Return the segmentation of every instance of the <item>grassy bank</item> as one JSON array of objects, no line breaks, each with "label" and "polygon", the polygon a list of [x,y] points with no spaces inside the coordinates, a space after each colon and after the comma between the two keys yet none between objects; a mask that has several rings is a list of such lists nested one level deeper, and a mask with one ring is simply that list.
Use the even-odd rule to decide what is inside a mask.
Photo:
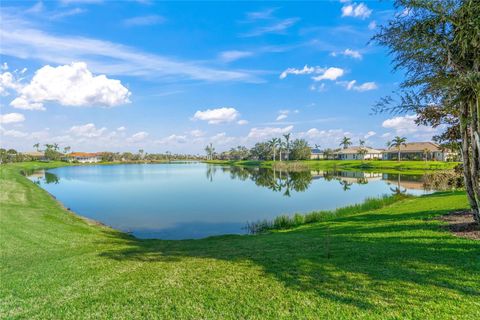
[{"label": "grassy bank", "polygon": [[14,166],[0,166],[0,249],[1,253],[0,276],[0,318],[57,319],[65,318],[90,319],[107,318],[158,319],[290,319],[294,318],[377,319],[478,319],[480,315],[478,300],[480,293],[480,245],[478,241],[455,237],[440,227],[442,222],[431,218],[467,206],[464,193],[446,193],[399,201],[382,209],[347,215],[285,231],[253,236],[225,236],[192,241],[139,240],[106,227],[90,224],[65,210],[44,191],[19,174],[19,170],[32,166],[19,164]]},{"label": "grassy bank", "polygon": [[386,196],[375,198],[367,198],[363,203],[355,204],[333,210],[315,211],[305,214],[297,213],[291,216],[289,215],[281,215],[276,217],[272,220],[263,220],[247,223],[247,230],[252,234],[258,234],[273,230],[283,230],[295,228],[304,225],[330,220],[344,216],[350,216],[354,214],[380,209],[393,204],[396,202],[409,198],[409,195],[399,194],[397,195]]},{"label": "grassy bank", "polygon": [[[373,171],[377,170],[388,171],[414,171],[418,172],[438,170],[447,170],[452,169],[459,164],[454,162],[424,161],[372,161],[350,160],[307,160],[303,161],[288,161],[276,162],[277,165],[281,165],[287,169],[289,165],[294,166],[304,166],[314,170],[360,170]],[[271,167],[275,163],[272,161],[245,161],[213,160],[206,162],[212,164],[232,165],[243,166],[250,166]]]}]

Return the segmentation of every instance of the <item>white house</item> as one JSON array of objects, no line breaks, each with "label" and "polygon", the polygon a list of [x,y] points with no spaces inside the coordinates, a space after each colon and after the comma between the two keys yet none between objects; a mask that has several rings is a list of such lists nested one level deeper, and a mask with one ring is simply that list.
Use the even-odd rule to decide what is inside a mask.
[{"label": "white house", "polygon": [[422,160],[445,161],[452,161],[456,159],[458,155],[450,150],[442,149],[439,145],[432,142],[413,142],[411,143],[406,143],[405,145],[401,145],[399,149],[395,147],[391,147],[383,152],[383,160],[398,160],[398,155],[400,151],[400,160]]},{"label": "white house", "polygon": [[312,148],[311,151],[310,159],[313,160],[319,160],[324,159],[324,152],[321,150],[316,148]]},{"label": "white house", "polygon": [[68,157],[68,161],[74,162],[87,163],[96,163],[101,161],[101,157],[100,154],[94,153],[77,152],[73,152],[73,153],[68,154],[67,159]]},{"label": "white house", "polygon": [[[335,154],[335,158],[341,160],[367,160],[382,159],[383,153],[382,155],[382,150],[375,149],[368,147],[361,147],[351,147],[337,151]],[[360,152],[362,149],[366,151],[365,153]]]}]

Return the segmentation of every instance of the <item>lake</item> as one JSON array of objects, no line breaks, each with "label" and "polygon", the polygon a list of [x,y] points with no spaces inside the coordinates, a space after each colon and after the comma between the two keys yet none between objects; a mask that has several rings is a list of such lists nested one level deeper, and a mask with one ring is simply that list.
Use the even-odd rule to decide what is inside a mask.
[{"label": "lake", "polygon": [[29,178],[53,195],[67,207],[80,215],[96,220],[119,230],[131,233],[139,238],[188,239],[227,234],[244,234],[246,223],[275,217],[282,214],[305,213],[316,210],[332,209],[361,202],[368,197],[377,197],[385,194],[404,193],[419,195],[427,193],[423,188],[422,176],[374,173],[354,171],[316,171],[296,172],[274,171],[270,169],[217,166],[200,163],[172,163],[168,164],[129,164],[62,167],[32,174]]}]

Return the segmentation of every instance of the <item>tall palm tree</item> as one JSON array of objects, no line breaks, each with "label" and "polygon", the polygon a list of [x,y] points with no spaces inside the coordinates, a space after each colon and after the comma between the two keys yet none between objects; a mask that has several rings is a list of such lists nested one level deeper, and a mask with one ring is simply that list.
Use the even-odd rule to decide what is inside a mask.
[{"label": "tall palm tree", "polygon": [[285,145],[287,153],[287,160],[289,160],[290,156],[290,139],[291,133],[286,133],[288,134],[284,134],[283,136],[285,139]]},{"label": "tall palm tree", "polygon": [[39,151],[40,146],[40,142],[39,144],[38,142],[34,144],[33,147],[34,148],[38,151]]},{"label": "tall palm tree", "polygon": [[210,144],[205,147],[205,149],[204,149],[207,155],[207,160],[212,160],[213,158],[213,154],[215,149],[214,148],[211,142]]},{"label": "tall palm tree", "polygon": [[351,144],[352,146],[351,138],[345,136],[342,140],[339,145],[343,147],[343,149],[347,149]]},{"label": "tall palm tree", "polygon": [[273,151],[273,161],[277,160],[276,159],[276,149],[279,144],[280,140],[281,139],[276,138],[272,138],[272,139],[268,141],[269,144]]},{"label": "tall palm tree", "polygon": [[[318,144],[314,144],[315,150],[316,148],[319,153],[320,151],[320,147],[322,146]],[[321,159],[320,158],[320,156],[318,153],[317,155],[317,160]]]},{"label": "tall palm tree", "polygon": [[427,162],[429,153],[430,153],[430,150],[428,148],[424,148],[423,151],[424,158],[425,162]]},{"label": "tall palm tree", "polygon": [[278,138],[277,143],[278,141],[277,147],[278,145],[279,155],[279,161],[282,161],[282,152],[284,149],[286,145],[285,146],[285,142],[283,142],[281,138]]},{"label": "tall palm tree", "polygon": [[359,139],[359,145],[360,147],[364,147],[365,145],[365,140]]},{"label": "tall palm tree", "polygon": [[406,141],[408,140],[404,137],[396,136],[390,143],[389,147],[394,147],[397,149],[398,153],[398,157],[397,161],[400,161],[401,155],[401,146],[406,146]]}]

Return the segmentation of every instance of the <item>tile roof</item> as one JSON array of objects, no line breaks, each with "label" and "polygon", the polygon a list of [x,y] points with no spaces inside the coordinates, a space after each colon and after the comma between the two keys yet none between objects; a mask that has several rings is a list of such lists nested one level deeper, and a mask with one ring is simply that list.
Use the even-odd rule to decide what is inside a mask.
[{"label": "tile roof", "polygon": [[69,154],[66,156],[71,157],[95,157],[101,155],[97,153],[75,152],[73,152]]},{"label": "tile roof", "polygon": [[360,149],[362,149],[362,148],[367,150],[367,153],[372,154],[372,153],[377,154],[378,152],[378,154],[382,153],[382,151],[377,149],[374,149],[370,147],[365,147],[353,146],[355,147],[351,147],[344,149],[342,149],[337,152],[339,154],[358,154]]},{"label": "tile roof", "polygon": [[[406,143],[406,145],[402,145],[400,148],[401,153],[402,152],[419,152],[423,153],[425,149],[431,152],[437,152],[441,151],[441,148],[436,144],[432,142],[413,142],[411,143]],[[386,153],[398,152],[398,149],[395,147],[390,147],[389,149],[384,152],[388,152]]]}]

